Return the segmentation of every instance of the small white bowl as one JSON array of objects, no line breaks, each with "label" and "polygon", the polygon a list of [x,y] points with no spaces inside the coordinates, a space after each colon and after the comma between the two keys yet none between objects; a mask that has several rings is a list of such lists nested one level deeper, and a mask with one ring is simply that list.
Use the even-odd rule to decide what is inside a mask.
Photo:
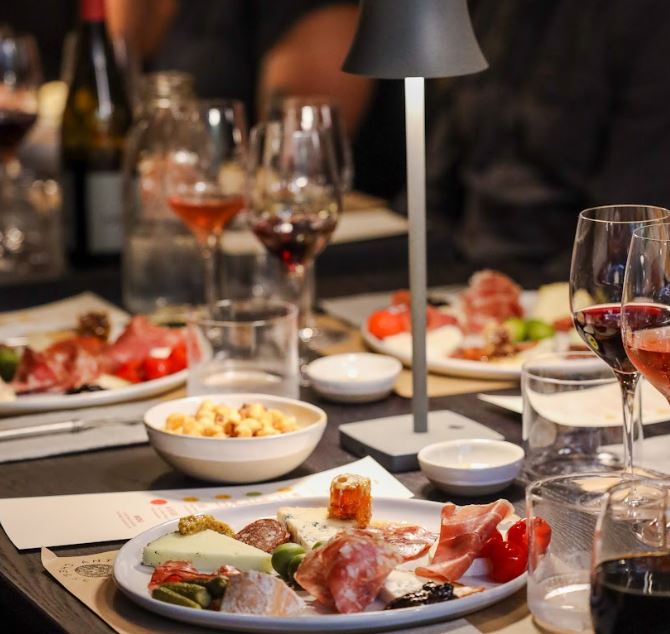
[{"label": "small white bowl", "polygon": [[314,389],[324,397],[334,401],[358,403],[379,400],[389,395],[402,368],[401,362],[390,356],[368,353],[349,353],[322,357],[310,363],[305,370]]},{"label": "small white bowl", "polygon": [[[214,482],[247,483],[272,479],[284,475],[297,467],[312,453],[325,431],[327,416],[322,409],[302,401],[263,394],[214,394],[172,400],[156,405],[146,412],[144,420],[150,442],[158,454],[177,470],[196,478]],[[210,400],[217,404],[224,404],[237,408],[246,403],[260,403],[269,408],[277,409],[296,418],[300,430],[272,436],[245,438],[214,438],[184,435],[164,431],[167,416],[174,413],[194,414],[203,400]]]},{"label": "small white bowl", "polygon": [[448,493],[463,496],[474,496],[490,494],[502,490],[514,481],[522,468],[524,457],[524,451],[520,446],[504,441],[485,439],[467,439],[440,442],[426,446],[418,453],[418,459],[422,472],[434,485]]}]

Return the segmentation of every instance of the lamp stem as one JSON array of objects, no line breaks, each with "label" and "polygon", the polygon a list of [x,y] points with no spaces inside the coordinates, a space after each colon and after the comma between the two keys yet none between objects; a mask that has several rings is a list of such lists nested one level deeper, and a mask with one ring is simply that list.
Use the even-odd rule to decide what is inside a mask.
[{"label": "lamp stem", "polygon": [[405,79],[406,152],[407,166],[409,229],[409,268],[411,303],[412,341],[412,371],[413,393],[412,403],[415,433],[426,433],[428,429],[428,405],[427,382],[426,337],[427,277],[426,268],[426,180],[425,157],[425,112],[424,77],[410,77]]}]

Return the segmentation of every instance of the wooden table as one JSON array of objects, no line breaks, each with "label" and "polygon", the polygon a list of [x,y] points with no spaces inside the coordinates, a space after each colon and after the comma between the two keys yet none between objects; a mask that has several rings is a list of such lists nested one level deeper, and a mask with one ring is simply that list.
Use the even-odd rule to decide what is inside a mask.
[{"label": "wooden table", "polygon": [[[0,497],[14,497],[190,487],[201,484],[175,472],[147,445],[0,465]],[[38,551],[18,552],[0,530],[0,631],[7,634],[11,632],[71,632],[110,633],[109,628],[56,582],[43,570]],[[338,245],[330,248],[320,257],[318,286],[321,296],[332,296],[404,287],[406,283],[405,239],[389,239],[354,245]],[[0,311],[12,310],[63,298],[88,289],[117,304],[121,301],[120,275],[116,267],[71,273],[57,282],[23,285],[2,289],[0,296]],[[352,406],[337,405],[321,402],[310,392],[303,396],[324,407],[329,415],[328,428],[316,451],[299,469],[285,477],[295,477],[348,463],[356,458],[339,448],[337,427],[343,423],[410,412],[411,402],[394,396],[376,404]],[[510,441],[521,442],[521,424],[518,416],[501,412],[483,404],[472,394],[430,400],[431,409],[447,408],[473,418],[500,432]],[[440,257],[432,259],[430,284],[464,283],[470,271],[467,266],[445,259],[444,249],[438,249]],[[443,501],[447,496],[430,485],[420,472],[398,474],[399,479],[420,498]],[[547,280],[547,274],[518,263],[510,263],[505,269],[528,288]],[[59,555],[90,554],[119,547],[121,542],[83,547],[54,549]],[[505,496],[515,502],[522,500],[522,489],[517,486],[506,491]]]},{"label": "wooden table", "polygon": [[[50,495],[191,487],[201,484],[174,471],[155,454],[149,445],[103,450],[81,454],[0,465],[0,497]],[[108,633],[113,631],[43,571],[38,551],[18,552],[4,533],[0,531],[0,615],[2,632],[37,632]],[[352,406],[334,405],[319,401],[309,392],[306,397],[327,409],[329,417],[328,427],[317,449],[301,467],[287,477],[295,477],[348,463],[356,458],[340,448],[337,428],[341,423],[410,412],[410,401],[393,396],[377,404]],[[431,409],[447,408],[472,417],[498,431],[511,441],[521,442],[521,426],[518,416],[505,414],[477,402],[476,394],[435,399],[431,400]],[[420,472],[398,474],[399,479],[420,498],[442,501],[447,497],[429,483]],[[54,549],[58,554],[67,555],[95,553],[121,546],[120,543]],[[522,489],[514,485],[504,495],[513,501],[522,500]]]}]

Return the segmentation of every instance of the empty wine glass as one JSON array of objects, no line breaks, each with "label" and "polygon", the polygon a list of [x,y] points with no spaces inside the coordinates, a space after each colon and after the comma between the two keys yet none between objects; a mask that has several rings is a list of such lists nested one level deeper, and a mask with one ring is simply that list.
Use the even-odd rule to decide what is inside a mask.
[{"label": "empty wine glass", "polygon": [[612,368],[621,386],[624,428],[624,461],[626,470],[632,473],[634,467],[633,450],[635,439],[641,436],[641,423],[636,415],[635,397],[639,376],[637,369],[630,361],[623,344],[621,333],[621,302],[624,289],[624,273],[632,236],[635,230],[647,224],[658,222],[669,217],[670,211],[659,207],[636,205],[616,205],[586,209],[580,213],[573,250],[570,280],[570,299],[575,327],[589,348]]},{"label": "empty wine glass", "polygon": [[169,205],[194,234],[200,246],[205,268],[205,302],[212,311],[219,297],[219,246],[221,235],[228,223],[245,207],[246,189],[246,163],[247,149],[246,126],[242,104],[237,100],[201,101],[199,109],[187,109],[175,120],[174,133],[166,164],[165,186]]},{"label": "empty wine glass", "polygon": [[327,245],[336,226],[341,209],[341,198],[330,134],[322,130],[296,130],[279,123],[273,122],[257,126],[252,133],[251,146],[251,175],[250,220],[253,231],[268,251],[281,261],[296,302],[299,306],[299,324],[301,341],[306,344],[313,334],[310,302],[309,295],[303,292],[307,273],[316,258]]},{"label": "empty wine glass", "polygon": [[41,80],[41,70],[37,46],[34,37],[27,35],[16,35],[7,29],[0,29],[0,176],[17,177],[20,167],[16,155],[18,147],[28,131],[36,121],[38,105],[37,93]]},{"label": "empty wine glass", "polygon": [[352,190],[354,172],[351,145],[345,130],[340,107],[333,99],[323,96],[291,96],[283,98],[280,102],[276,112],[271,115],[272,120],[283,122],[288,128],[302,131],[317,130],[330,130],[337,171],[340,179],[340,189],[343,194]]}]

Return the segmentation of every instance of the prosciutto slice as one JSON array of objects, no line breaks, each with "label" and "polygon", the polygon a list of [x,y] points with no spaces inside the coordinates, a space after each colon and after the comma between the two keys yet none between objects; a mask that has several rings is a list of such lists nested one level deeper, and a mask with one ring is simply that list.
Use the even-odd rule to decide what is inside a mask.
[{"label": "prosciutto slice", "polygon": [[368,527],[366,531],[379,535],[401,556],[403,561],[410,561],[419,558],[427,552],[437,539],[437,535],[420,526],[397,523],[389,523],[376,527]]},{"label": "prosciutto slice", "polygon": [[484,544],[493,534],[500,522],[513,512],[513,506],[506,500],[499,500],[489,504],[458,507],[448,502],[443,508],[441,519],[441,529],[437,548],[432,561],[429,565],[416,568],[415,573],[420,576],[427,577],[444,582],[455,582],[465,573],[481,550]]},{"label": "prosciutto slice", "polygon": [[184,336],[181,329],[172,329],[154,325],[145,316],[134,316],[124,331],[112,345],[108,346],[104,353],[106,370],[109,371],[122,364],[132,360],[142,360],[155,348],[173,348],[177,345],[184,342]]},{"label": "prosciutto slice", "polygon": [[402,560],[402,556],[378,534],[373,533],[365,529],[350,529],[339,533],[325,545],[308,553],[295,574],[295,580],[321,603],[342,613],[360,612],[375,599],[388,575]]},{"label": "prosciutto slice", "polygon": [[473,333],[480,333],[489,322],[499,323],[509,318],[523,316],[523,309],[520,303],[521,288],[507,276],[499,272],[491,270],[484,270],[474,274],[470,279],[468,288],[461,295],[461,301],[466,320],[465,327],[466,332]]}]

